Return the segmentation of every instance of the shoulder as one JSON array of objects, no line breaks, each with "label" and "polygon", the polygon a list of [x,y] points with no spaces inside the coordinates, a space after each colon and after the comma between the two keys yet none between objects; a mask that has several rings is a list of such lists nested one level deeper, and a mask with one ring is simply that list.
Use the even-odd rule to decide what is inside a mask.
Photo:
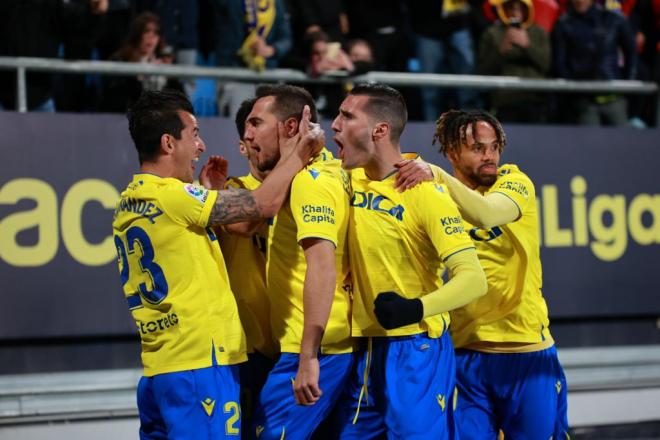
[{"label": "shoulder", "polygon": [[404,198],[414,202],[418,202],[421,207],[425,209],[432,208],[430,201],[450,201],[454,203],[451,197],[448,189],[444,184],[440,184],[435,182],[427,181],[428,182],[423,182],[415,187],[404,192]]}]

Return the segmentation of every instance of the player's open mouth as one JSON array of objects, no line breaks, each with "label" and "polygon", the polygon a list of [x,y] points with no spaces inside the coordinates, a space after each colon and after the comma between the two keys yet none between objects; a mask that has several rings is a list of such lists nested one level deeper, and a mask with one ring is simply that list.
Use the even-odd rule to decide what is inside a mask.
[{"label": "player's open mouth", "polygon": [[497,171],[497,167],[493,164],[486,164],[479,167],[479,170],[483,172],[489,172],[493,173]]},{"label": "player's open mouth", "polygon": [[344,152],[344,148],[341,142],[336,139],[338,138],[334,137],[333,138],[334,142],[337,144],[338,148],[338,157],[343,160]]}]

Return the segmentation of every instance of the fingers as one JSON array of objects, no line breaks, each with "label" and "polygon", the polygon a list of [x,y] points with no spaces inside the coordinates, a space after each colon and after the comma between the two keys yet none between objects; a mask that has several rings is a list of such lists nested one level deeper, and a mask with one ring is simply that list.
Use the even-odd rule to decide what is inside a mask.
[{"label": "fingers", "polygon": [[321,398],[322,393],[319,387],[314,384],[305,384],[307,385],[300,386],[294,385],[294,392],[296,403],[300,405],[313,405]]},{"label": "fingers", "polygon": [[303,135],[305,135],[310,129],[311,111],[309,106],[305,105],[303,109],[301,120],[299,126],[299,130],[297,131]]}]

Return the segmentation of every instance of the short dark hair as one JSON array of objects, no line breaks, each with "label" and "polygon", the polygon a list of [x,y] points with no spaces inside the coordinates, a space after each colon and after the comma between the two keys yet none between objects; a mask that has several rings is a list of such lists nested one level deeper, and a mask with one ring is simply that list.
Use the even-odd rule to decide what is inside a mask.
[{"label": "short dark hair", "polygon": [[378,83],[367,83],[358,85],[349,92],[349,95],[360,96],[368,96],[369,99],[365,106],[365,111],[376,119],[387,122],[390,126],[390,140],[394,142],[398,142],[406,124],[408,116],[406,103],[400,92],[393,88],[384,84]]},{"label": "short dark hair", "polygon": [[275,98],[273,112],[280,121],[284,121],[289,118],[294,117],[299,121],[302,117],[302,112],[305,105],[309,105],[311,113],[310,118],[311,122],[318,122],[318,115],[314,99],[308,91],[300,87],[284,84],[265,84],[258,86],[256,93],[256,99],[272,96]]},{"label": "short dark hair", "polygon": [[241,103],[239,108],[235,116],[235,123],[239,137],[241,141],[244,139],[246,120],[252,109],[257,98],[251,98],[245,100]]},{"label": "short dark hair", "polygon": [[194,110],[186,95],[179,91],[170,89],[165,89],[161,91],[144,91],[128,111],[127,116],[129,123],[129,131],[138,153],[140,163],[153,160],[158,156],[160,149],[160,139],[163,134],[170,134],[177,139],[181,139],[181,132],[185,126],[178,112],[183,111],[194,115]]},{"label": "short dark hair", "polygon": [[446,157],[449,151],[460,151],[461,145],[466,144],[466,128],[471,125],[473,134],[476,133],[476,124],[481,121],[485,122],[492,126],[495,131],[500,153],[506,145],[506,137],[501,124],[493,115],[486,111],[482,110],[472,110],[468,111],[460,110],[450,110],[440,115],[436,123],[436,127],[433,139],[433,145],[437,141],[440,145],[439,151]]}]

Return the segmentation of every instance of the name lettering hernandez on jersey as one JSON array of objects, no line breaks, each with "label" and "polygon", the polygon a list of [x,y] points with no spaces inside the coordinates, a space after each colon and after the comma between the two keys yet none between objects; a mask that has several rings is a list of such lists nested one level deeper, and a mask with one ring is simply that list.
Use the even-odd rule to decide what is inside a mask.
[{"label": "name lettering hernandez on jersey", "polygon": [[122,198],[115,211],[115,218],[118,212],[132,212],[148,219],[152,225],[155,223],[155,219],[164,213],[159,207],[152,202],[148,202],[144,200],[129,198]]}]

